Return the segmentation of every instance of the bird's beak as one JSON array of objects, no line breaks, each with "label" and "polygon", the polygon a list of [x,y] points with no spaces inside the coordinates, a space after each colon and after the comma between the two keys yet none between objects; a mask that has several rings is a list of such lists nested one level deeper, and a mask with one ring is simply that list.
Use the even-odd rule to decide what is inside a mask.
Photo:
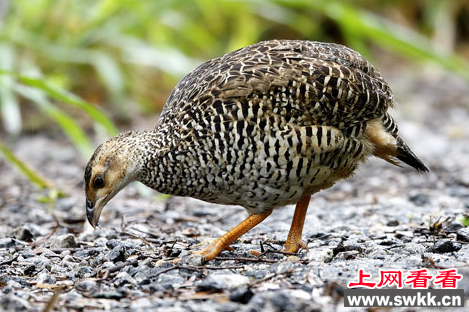
[{"label": "bird's beak", "polygon": [[96,201],[96,202],[91,200],[87,198],[86,201],[86,215],[89,222],[94,229],[98,224],[102,209],[103,209],[106,204],[107,204],[108,200],[107,201],[108,196],[104,196]]}]

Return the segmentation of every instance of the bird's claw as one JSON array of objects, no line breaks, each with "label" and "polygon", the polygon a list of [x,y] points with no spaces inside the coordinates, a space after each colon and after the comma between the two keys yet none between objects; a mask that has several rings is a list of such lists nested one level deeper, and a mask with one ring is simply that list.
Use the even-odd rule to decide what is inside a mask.
[{"label": "bird's claw", "polygon": [[300,239],[301,240],[289,241],[287,240],[284,247],[282,251],[288,253],[296,253],[301,249],[303,249],[307,251],[309,250],[307,244],[303,241]]},{"label": "bird's claw", "polygon": [[208,261],[212,260],[216,257],[223,251],[226,250],[231,251],[235,250],[232,247],[228,246],[225,247],[215,243],[212,243],[207,246],[201,250],[197,251],[190,251],[194,254],[197,254],[202,256],[203,257],[205,262]]}]

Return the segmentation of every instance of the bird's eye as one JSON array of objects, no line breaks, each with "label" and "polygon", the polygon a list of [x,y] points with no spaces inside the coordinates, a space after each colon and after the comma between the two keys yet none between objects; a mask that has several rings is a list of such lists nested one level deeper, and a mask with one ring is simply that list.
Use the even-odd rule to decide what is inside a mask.
[{"label": "bird's eye", "polygon": [[100,175],[98,175],[94,180],[93,184],[94,188],[98,189],[104,187],[104,180],[102,176]]}]

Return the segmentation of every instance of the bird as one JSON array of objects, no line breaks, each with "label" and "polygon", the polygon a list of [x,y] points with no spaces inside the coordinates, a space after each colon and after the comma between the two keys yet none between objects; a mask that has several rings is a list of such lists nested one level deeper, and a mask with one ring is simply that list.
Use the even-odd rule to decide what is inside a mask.
[{"label": "bird", "polygon": [[132,181],[138,181],[159,192],[177,196],[186,196],[217,204],[243,206],[249,214],[246,219],[198,252],[206,262],[214,259],[234,241],[267,218],[276,208],[292,204],[296,205],[290,229],[283,250],[294,254],[308,246],[301,239],[305,219],[311,196],[352,175],[360,164],[373,155],[399,167],[403,163],[421,172],[428,172],[428,168],[419,159],[399,135],[398,128],[388,110],[396,105],[390,86],[376,69],[360,54],[344,45],[304,40],[270,40],[256,43],[202,63],[177,84],[166,101],[155,128],[148,131],[131,131],[120,134],[99,145],[86,166],[84,177],[87,217],[93,228],[97,225],[103,208],[117,193]]}]

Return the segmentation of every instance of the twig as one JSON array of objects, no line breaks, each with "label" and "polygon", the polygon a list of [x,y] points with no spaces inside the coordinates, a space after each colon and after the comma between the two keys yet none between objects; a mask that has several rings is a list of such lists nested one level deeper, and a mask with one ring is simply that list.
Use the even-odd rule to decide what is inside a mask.
[{"label": "twig", "polygon": [[13,255],[10,259],[5,260],[1,262],[0,261],[0,265],[9,265],[13,262],[18,258],[18,254]]},{"label": "twig", "polygon": [[266,249],[268,250],[266,250],[262,253],[260,254],[262,255],[270,253],[276,254],[280,254],[290,256],[297,256],[298,254],[299,253],[286,252],[278,250]]},{"label": "twig", "polygon": [[141,233],[146,234],[154,238],[159,238],[162,236],[151,232],[141,230],[134,227],[130,227],[130,229]]},{"label": "twig", "polygon": [[275,277],[283,275],[290,275],[292,274],[292,270],[288,270],[288,271],[281,273],[272,273],[267,275],[263,278],[259,280],[255,281],[252,282],[249,287],[253,287],[257,285],[267,281]]},{"label": "twig", "polygon": [[259,280],[255,281],[250,284],[250,287],[252,287],[262,283],[275,277],[276,276],[281,275],[278,273],[272,273]]},{"label": "twig", "polygon": [[178,266],[182,269],[197,270],[203,269],[216,270],[235,269],[244,269],[244,266],[229,266],[225,267],[209,266]]},{"label": "twig", "polygon": [[154,274],[149,276],[148,279],[153,278],[170,271],[178,269],[183,269],[197,271],[206,269],[213,270],[235,269],[242,269],[245,267],[243,266],[230,266],[226,267],[206,266],[187,266],[177,265],[175,266],[166,268],[161,270]]},{"label": "twig", "polygon": [[[264,242],[260,241],[261,249],[261,255],[268,254],[266,253],[271,253],[287,255],[296,255],[299,253],[284,252],[286,251],[278,250],[277,248],[273,247],[271,243],[267,242]],[[265,249],[264,245],[266,245],[271,248],[269,249]]]},{"label": "twig", "polygon": [[131,233],[127,231],[122,231],[121,230],[120,235],[126,235],[132,238],[138,239],[140,240],[145,244],[150,247],[153,248],[152,244],[145,238]]},{"label": "twig", "polygon": [[43,312],[48,312],[53,311],[56,304],[58,300],[59,296],[61,292],[61,290],[58,290],[54,292],[51,298],[45,307],[44,306]]},{"label": "twig", "polygon": [[110,274],[120,270],[121,269],[127,266],[137,264],[139,260],[136,258],[130,261],[127,261],[121,264],[115,266],[104,271],[104,274],[101,280],[104,280],[108,278]]},{"label": "twig", "polygon": [[43,238],[35,242],[31,243],[31,248],[36,247],[45,243],[57,230],[60,226],[58,219],[54,216],[54,217],[56,223],[54,227],[50,233],[48,234]]},{"label": "twig", "polygon": [[225,261],[235,260],[233,261],[240,261],[259,262],[274,263],[278,263],[280,260],[276,260],[260,258],[241,257],[217,257],[214,259],[218,260]]}]

